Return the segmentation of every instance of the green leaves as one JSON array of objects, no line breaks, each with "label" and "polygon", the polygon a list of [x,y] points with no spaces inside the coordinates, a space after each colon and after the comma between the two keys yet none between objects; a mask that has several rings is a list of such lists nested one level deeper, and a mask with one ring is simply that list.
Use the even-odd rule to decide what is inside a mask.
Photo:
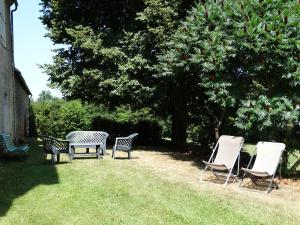
[{"label": "green leaves", "polygon": [[43,66],[46,73],[50,75],[50,84],[58,86],[68,98],[78,98],[90,102],[103,103],[111,107],[123,104],[130,104],[135,107],[153,106],[159,114],[167,117],[176,112],[188,121],[181,124],[198,123],[208,127],[221,123],[225,112],[230,113],[235,126],[244,130],[257,129],[261,131],[274,127],[282,130],[286,124],[295,123],[298,119],[299,92],[300,78],[299,16],[300,6],[297,1],[268,0],[254,1],[239,0],[213,1],[202,1],[190,9],[192,1],[138,0],[128,1],[124,0],[116,1],[108,0],[72,1],[42,0],[42,21],[49,30],[51,39],[58,44],[63,44],[62,48],[57,50],[53,64]]},{"label": "green leaves", "polygon": [[66,101],[59,99],[51,99],[53,100],[33,102],[33,110],[37,126],[37,130],[39,135],[45,134],[57,137],[64,138],[67,133],[76,130],[85,130],[89,128],[91,121],[91,114],[88,110],[88,108],[79,101]]},{"label": "green leaves", "polygon": [[[160,63],[157,76],[165,80],[164,84],[168,84],[168,80],[174,83],[179,82],[181,77],[187,78],[185,85],[189,90],[187,99],[191,114],[197,114],[192,109],[198,109],[197,103],[203,107],[212,108],[208,112],[212,114],[212,118],[225,108],[233,113],[235,124],[238,128],[245,130],[257,130],[262,131],[272,127],[282,129],[289,124],[297,123],[299,113],[297,107],[299,103],[299,48],[298,44],[299,38],[300,5],[295,1],[268,1],[225,1],[221,3],[213,1],[207,1],[201,4],[196,4],[187,17],[167,44],[165,53],[159,57]],[[196,95],[202,102],[194,101]]]},{"label": "green leaves", "polygon": [[237,114],[238,116],[235,122],[236,126],[244,130],[257,129],[261,131],[268,129],[286,129],[287,126],[294,123],[298,121],[299,115],[299,109],[293,106],[293,102],[285,97],[277,97],[269,98],[266,96],[261,96],[256,100],[246,100],[241,102],[241,107],[238,109]]}]

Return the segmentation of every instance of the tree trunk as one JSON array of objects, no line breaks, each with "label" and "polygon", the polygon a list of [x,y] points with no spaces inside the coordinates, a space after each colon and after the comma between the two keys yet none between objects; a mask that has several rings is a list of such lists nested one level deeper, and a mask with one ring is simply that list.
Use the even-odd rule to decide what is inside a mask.
[{"label": "tree trunk", "polygon": [[219,127],[215,127],[214,129],[214,133],[215,141],[217,142],[220,136],[219,133]]},{"label": "tree trunk", "polygon": [[179,147],[183,147],[186,143],[187,136],[188,116],[188,111],[187,107],[188,95],[187,97],[188,87],[186,78],[186,74],[183,73],[178,79],[176,83],[172,86],[172,89],[170,93],[171,94],[172,116],[172,142]]},{"label": "tree trunk", "polygon": [[222,109],[221,113],[219,117],[215,118],[215,124],[214,133],[216,142],[217,142],[220,136],[219,129],[220,131],[220,125],[221,127],[224,117],[225,113],[225,109]]},{"label": "tree trunk", "polygon": [[282,155],[282,165],[281,169],[282,169],[281,173],[282,173],[284,177],[288,175],[288,155],[286,151],[284,151]]},{"label": "tree trunk", "polygon": [[175,107],[175,109],[172,114],[172,142],[177,145],[182,146],[186,144],[187,134],[187,113],[186,109],[181,109],[177,107]]}]

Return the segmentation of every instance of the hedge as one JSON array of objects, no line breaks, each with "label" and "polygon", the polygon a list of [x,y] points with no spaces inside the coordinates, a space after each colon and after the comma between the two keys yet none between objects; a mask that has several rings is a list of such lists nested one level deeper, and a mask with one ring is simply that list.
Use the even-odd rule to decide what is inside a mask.
[{"label": "hedge", "polygon": [[92,119],[91,126],[91,130],[99,130],[108,132],[110,135],[110,140],[109,142],[111,145],[115,137],[127,136],[133,133],[139,133],[138,137],[135,141],[136,144],[141,145],[156,145],[160,142],[162,133],[162,127],[157,121],[150,119],[140,119],[133,121],[119,121],[115,119],[102,116],[97,116]]}]

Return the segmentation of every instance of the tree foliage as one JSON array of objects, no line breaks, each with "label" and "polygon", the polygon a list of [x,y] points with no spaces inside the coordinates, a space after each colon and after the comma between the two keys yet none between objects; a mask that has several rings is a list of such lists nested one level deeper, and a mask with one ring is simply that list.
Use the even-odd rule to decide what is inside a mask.
[{"label": "tree foliage", "polygon": [[36,100],[39,102],[43,102],[57,100],[58,98],[52,95],[50,91],[43,90],[39,95],[38,99]]},{"label": "tree foliage", "polygon": [[129,103],[133,106],[147,106],[152,98],[154,85],[152,77],[153,71],[152,66],[160,49],[160,44],[169,36],[178,22],[178,14],[182,11],[181,7],[185,1],[181,1],[147,0],[114,0],[106,1],[101,0],[84,1],[72,0],[66,1],[42,0],[42,21],[49,31],[48,35],[55,44],[63,44],[63,47],[55,50],[54,64],[42,66],[50,77],[50,81],[53,86],[59,86],[65,96],[71,98],[79,98],[85,101],[104,103],[111,106]]},{"label": "tree foliage", "polygon": [[[156,66],[158,62],[157,57],[161,52],[162,45],[169,39],[192,4],[193,0],[172,0],[168,1],[162,0],[118,0],[104,1],[100,0],[86,1],[70,0],[66,1],[48,0],[42,0],[43,7],[41,20],[49,31],[48,35],[55,44],[63,44],[63,48],[55,49],[54,64],[41,66],[50,77],[51,86],[58,86],[66,97],[70,99],[79,99],[90,102],[104,104],[112,108],[124,104],[129,104],[134,108],[147,107],[151,106],[157,113],[163,112],[157,103],[160,99],[160,95],[156,92],[157,80],[154,76]],[[163,113],[164,116],[169,115],[170,111]]]},{"label": "tree foliage", "polygon": [[185,143],[187,135],[186,131],[188,127],[200,126],[205,136],[214,130],[217,137],[220,129],[225,122],[245,131],[265,131],[273,138],[275,133],[280,134],[289,126],[296,122],[299,116],[299,86],[300,82],[299,55],[300,42],[299,37],[299,1],[271,0],[232,0],[202,1],[195,3],[189,0],[117,0],[93,0],[89,1],[75,0],[62,1],[54,0],[42,0],[42,21],[49,31],[48,35],[55,44],[60,44],[61,48],[57,49],[53,64],[43,66],[53,86],[59,86],[66,97],[106,105],[112,108],[124,104],[129,104],[134,108],[151,106],[159,116],[171,117],[172,127],[172,140]]},{"label": "tree foliage", "polygon": [[[176,88],[185,99],[185,105],[189,107],[190,119],[198,112],[206,112],[202,114],[209,117],[212,122],[215,115],[219,117],[217,125],[221,123],[225,113],[229,111],[234,117],[234,126],[244,130],[271,130],[276,131],[285,129],[287,125],[296,122],[299,116],[299,85],[300,73],[299,60],[300,46],[299,31],[300,7],[297,1],[271,1],[267,0],[255,1],[203,1],[195,6],[167,44],[165,53],[161,54],[157,77],[161,80],[161,88],[170,93]],[[177,96],[167,95],[174,104],[178,105]]]}]

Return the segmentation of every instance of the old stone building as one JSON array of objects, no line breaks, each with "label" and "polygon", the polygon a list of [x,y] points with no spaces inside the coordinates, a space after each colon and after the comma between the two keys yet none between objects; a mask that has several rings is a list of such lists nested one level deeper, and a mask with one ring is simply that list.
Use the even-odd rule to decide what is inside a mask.
[{"label": "old stone building", "polygon": [[20,140],[29,135],[29,118],[30,104],[30,100],[29,96],[31,96],[31,93],[20,71],[16,69],[15,72],[15,103],[16,101],[15,108],[15,125],[16,131],[15,129],[16,140]]},{"label": "old stone building", "polygon": [[26,83],[21,74],[20,71],[16,70],[14,63],[13,32],[13,17],[14,13],[17,9],[18,3],[16,0],[0,0],[0,133],[6,133],[11,135],[16,141],[21,140],[28,135],[29,126],[28,122],[29,114],[29,97],[31,94]]}]

